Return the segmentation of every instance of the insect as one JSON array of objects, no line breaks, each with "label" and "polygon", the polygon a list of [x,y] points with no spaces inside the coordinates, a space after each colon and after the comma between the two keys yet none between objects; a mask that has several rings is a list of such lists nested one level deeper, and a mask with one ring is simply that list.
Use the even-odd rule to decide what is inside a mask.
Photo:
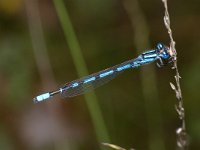
[{"label": "insect", "polygon": [[161,43],[158,43],[155,49],[149,50],[145,52],[144,52],[136,58],[134,59],[129,60],[117,65],[101,71],[84,77],[80,79],[75,80],[65,84],[65,85],[54,91],[48,92],[40,95],[34,98],[34,102],[40,102],[48,99],[58,94],[60,94],[65,97],[73,97],[84,93],[88,91],[96,88],[104,84],[113,79],[124,71],[128,69],[135,68],[158,60],[157,65],[160,67],[166,64],[164,63],[169,61],[171,57],[169,47],[168,47]]}]

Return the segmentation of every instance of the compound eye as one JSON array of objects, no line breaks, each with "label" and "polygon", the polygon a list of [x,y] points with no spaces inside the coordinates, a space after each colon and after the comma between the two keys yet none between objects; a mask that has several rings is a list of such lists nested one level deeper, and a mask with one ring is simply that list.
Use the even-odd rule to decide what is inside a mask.
[{"label": "compound eye", "polygon": [[158,50],[162,50],[164,47],[165,46],[161,43],[158,43],[156,47],[157,47]]}]

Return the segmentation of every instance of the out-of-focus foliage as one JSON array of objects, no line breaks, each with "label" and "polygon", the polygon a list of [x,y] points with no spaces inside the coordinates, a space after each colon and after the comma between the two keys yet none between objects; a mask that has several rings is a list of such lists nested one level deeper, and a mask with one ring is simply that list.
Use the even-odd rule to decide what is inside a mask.
[{"label": "out-of-focus foliage", "polygon": [[17,12],[21,9],[23,1],[21,0],[1,0],[0,2],[0,6],[1,12],[3,12],[9,15],[9,14],[13,14]]},{"label": "out-of-focus foliage", "polygon": [[1,51],[0,52],[0,60],[1,58],[0,66],[2,73],[2,77],[5,81],[3,83],[4,86],[2,87],[4,92],[3,97],[4,95],[6,99],[5,103],[10,106],[19,107],[24,104],[24,103],[29,96],[30,94],[30,88],[31,80],[30,82],[31,74],[31,53],[26,50],[27,46],[26,41],[27,40],[17,35],[13,35],[6,37],[6,36],[2,39],[0,43],[0,47]]}]

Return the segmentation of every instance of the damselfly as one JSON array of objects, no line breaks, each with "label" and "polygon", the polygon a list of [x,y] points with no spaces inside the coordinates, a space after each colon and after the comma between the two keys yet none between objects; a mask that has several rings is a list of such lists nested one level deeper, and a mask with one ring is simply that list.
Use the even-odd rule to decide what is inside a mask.
[{"label": "damselfly", "polygon": [[58,89],[54,91],[45,93],[34,98],[34,102],[40,102],[48,99],[58,94],[60,94],[65,97],[73,97],[84,93],[89,90],[94,89],[104,84],[113,79],[118,75],[124,71],[131,68],[135,68],[155,61],[158,60],[158,66],[164,65],[163,61],[168,61],[171,57],[169,47],[166,46],[160,43],[158,43],[155,49],[150,50],[143,53],[136,58],[127,61],[112,67],[96,73],[87,76],[80,79],[75,80],[65,84],[65,85]]}]

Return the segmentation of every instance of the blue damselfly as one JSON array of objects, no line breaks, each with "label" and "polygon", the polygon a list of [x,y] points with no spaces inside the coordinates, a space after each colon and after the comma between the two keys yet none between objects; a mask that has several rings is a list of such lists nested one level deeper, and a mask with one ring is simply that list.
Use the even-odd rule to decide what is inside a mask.
[{"label": "blue damselfly", "polygon": [[135,68],[155,61],[158,60],[158,66],[162,66],[164,61],[166,62],[167,61],[171,58],[170,51],[169,47],[166,46],[160,43],[158,43],[155,49],[150,50],[143,53],[136,58],[127,61],[112,67],[96,73],[87,76],[80,79],[75,80],[65,84],[65,85],[58,89],[54,91],[45,93],[34,98],[34,102],[40,102],[46,100],[55,95],[60,94],[65,97],[73,97],[84,93],[89,90],[94,89],[104,84],[113,79],[118,75],[124,71],[131,68]]}]

